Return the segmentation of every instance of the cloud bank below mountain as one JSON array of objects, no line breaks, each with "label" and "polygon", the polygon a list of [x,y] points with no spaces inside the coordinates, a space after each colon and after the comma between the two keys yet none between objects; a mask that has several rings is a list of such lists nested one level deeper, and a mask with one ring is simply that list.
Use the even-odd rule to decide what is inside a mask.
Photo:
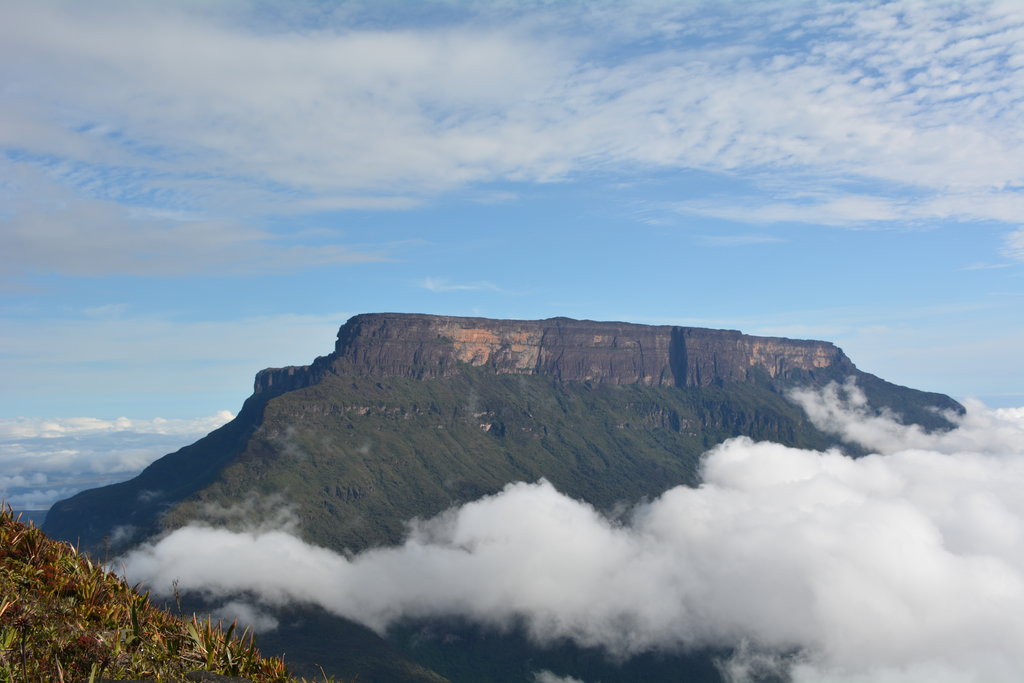
[{"label": "cloud bank below mountain", "polygon": [[696,489],[680,487],[613,517],[560,493],[546,481],[510,484],[503,491],[411,525],[403,546],[375,549],[350,557],[303,543],[289,527],[240,533],[202,526],[187,526],[122,558],[128,577],[165,592],[176,579],[181,588],[226,597],[245,590],[271,604],[312,603],[381,631],[404,618],[458,615],[497,629],[520,623],[539,644],[566,637],[581,645],[602,647],[613,657],[705,646],[733,647],[738,656],[722,665],[723,673],[737,680],[755,678],[759,667],[784,666],[797,681],[1012,681],[1024,667],[1024,524],[1024,410],[989,411],[974,403],[948,434],[929,435],[867,411],[853,386],[795,395],[815,422],[850,439],[859,438],[878,453],[854,460],[837,450],[814,452],[736,437],[708,451],[703,464],[703,483]]},{"label": "cloud bank below mountain", "polygon": [[124,417],[105,419],[92,417],[42,418],[25,417],[0,419],[0,498],[15,508],[46,509],[59,499],[68,497],[84,489],[115,483],[133,477],[157,458],[176,450],[226,423],[235,416],[230,412],[223,410],[212,415],[193,419],[131,419]]}]

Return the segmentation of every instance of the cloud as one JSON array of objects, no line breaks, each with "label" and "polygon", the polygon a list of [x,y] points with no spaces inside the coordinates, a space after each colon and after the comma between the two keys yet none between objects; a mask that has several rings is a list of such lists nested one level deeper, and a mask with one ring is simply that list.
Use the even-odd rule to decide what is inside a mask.
[{"label": "cloud", "polygon": [[240,600],[235,600],[227,603],[218,608],[214,615],[227,623],[237,622],[243,629],[248,628],[256,632],[265,633],[275,630],[278,625],[277,619],[264,611],[262,611],[250,604]]},{"label": "cloud", "polygon": [[1003,255],[1015,261],[1024,262],[1024,228],[1020,228],[1008,234],[1005,238],[1004,246],[1001,251]]},{"label": "cloud", "polygon": [[120,433],[186,436],[212,431],[235,417],[230,411],[222,410],[211,416],[192,419],[167,419],[158,417],[150,419],[132,419],[121,417],[112,420],[90,417],[52,418],[0,418],[0,440],[5,441],[34,438],[51,439],[59,437],[81,437],[85,435]]},{"label": "cloud", "polygon": [[533,679],[534,683],[584,683],[582,680],[571,676],[559,676],[548,670],[542,670],[533,674]]},{"label": "cloud", "polygon": [[[732,5],[637,3],[627,5],[471,4],[428,23],[400,24],[363,4],[334,12],[268,12],[261,3],[234,3],[223,8],[55,2],[9,6],[0,33],[0,78],[15,85],[2,94],[9,125],[0,130],[0,141],[20,163],[37,163],[88,195],[118,195],[136,205],[201,205],[230,213],[256,204],[361,206],[405,202],[446,190],[496,181],[549,182],[596,173],[693,168],[801,189],[811,180],[836,196],[816,208],[839,221],[845,207],[887,221],[902,212],[887,199],[845,197],[840,189],[850,177],[932,193],[1012,197],[1024,173],[1024,117],[1019,106],[1024,16],[1018,7],[997,2]],[[795,207],[768,207],[768,213],[789,214]]]},{"label": "cloud", "polygon": [[[670,203],[666,209],[676,213],[697,215],[750,224],[766,224],[791,222],[850,228],[922,229],[937,221],[952,220],[968,221],[985,220],[1015,222],[1024,208],[1024,197],[1014,193],[975,191],[968,193],[950,191],[942,194],[910,193],[903,187],[855,193],[822,186],[808,180],[802,188],[795,182],[793,188],[777,189],[768,196],[754,195],[717,199],[704,199]],[[1014,233],[1009,234],[1004,255],[1011,256],[1006,251],[1012,243]],[[816,191],[807,191],[810,186],[819,187]]]},{"label": "cloud", "polygon": [[446,278],[433,278],[429,277],[422,280],[418,285],[421,287],[435,293],[443,293],[459,291],[478,291],[483,290],[500,291],[500,288],[492,283],[486,281],[482,281],[473,283],[460,284],[450,283]]},{"label": "cloud", "polygon": [[613,657],[707,645],[735,648],[736,658],[722,663],[722,671],[738,680],[770,667],[787,669],[796,681],[1016,680],[1024,662],[1019,646],[1024,634],[1024,461],[1024,410],[991,412],[974,403],[955,430],[930,436],[886,418],[865,414],[852,387],[820,395],[821,403],[836,405],[810,417],[824,426],[845,424],[846,432],[886,446],[885,452],[853,460],[838,451],[814,452],[736,437],[714,448],[705,457],[700,488],[676,487],[614,519],[562,494],[546,482],[510,484],[501,492],[412,525],[405,544],[346,556],[306,544],[287,531],[265,529],[242,532],[189,525],[122,558],[129,578],[165,592],[175,579],[184,588],[227,597],[240,590],[260,596],[270,605],[296,601],[316,604],[381,631],[401,619],[455,614],[497,629],[520,623],[539,644],[566,637],[581,645],[603,647]]},{"label": "cloud", "polygon": [[860,224],[914,219],[914,213],[907,210],[906,203],[872,195],[843,195],[819,197],[794,197],[785,201],[741,200],[737,204],[703,200],[675,203],[672,208],[679,213],[689,213],[740,222],[761,223],[796,222],[848,227]]},{"label": "cloud", "polygon": [[1015,412],[1006,410],[988,411],[978,401],[966,400],[968,410],[963,417],[950,413],[945,416],[960,427],[954,430],[929,432],[916,425],[906,425],[899,423],[889,411],[873,414],[867,403],[866,395],[851,381],[841,386],[832,382],[822,391],[802,389],[790,392],[789,397],[801,406],[816,426],[850,441],[884,454],[919,449],[944,453],[983,453],[1024,454],[1024,425]]},{"label": "cloud", "polygon": [[[414,209],[456,190],[471,201],[516,199],[524,184],[581,180],[642,181],[664,171],[688,171],[741,184],[750,194],[675,203],[673,211],[760,224],[790,221],[849,227],[925,227],[939,220],[1016,222],[1024,202],[1024,118],[1020,106],[1024,13],[1009,4],[958,2],[926,7],[916,3],[603,4],[465,3],[456,13],[443,3],[406,16],[357,2],[335,9],[270,10],[264,2],[238,2],[220,6],[54,2],[6,6],[0,28],[0,80],[13,85],[0,93],[6,124],[0,127],[0,199],[7,199],[0,221],[7,239],[0,260],[10,272],[54,272],[72,276],[250,274],[391,260],[393,245],[349,243],[344,234],[320,241],[297,235],[291,218],[328,212]],[[438,282],[430,291],[474,286]],[[1018,261],[1011,237],[1002,253]]]},{"label": "cloud", "polygon": [[226,423],[234,417],[229,411],[219,411],[213,415],[194,419],[157,419],[141,420],[122,417],[111,420],[89,417],[55,418],[0,418],[0,497],[14,507],[29,509],[47,508],[57,500],[86,489],[126,480],[160,457],[176,450]]},{"label": "cloud", "polygon": [[1024,425],[1024,407],[1014,407],[1012,408],[1002,408],[994,411],[995,415],[1004,420]]},{"label": "cloud", "polygon": [[232,274],[283,271],[312,267],[388,260],[383,247],[357,248],[337,243],[303,244],[301,235],[272,233],[235,220],[130,207],[112,199],[83,198],[32,168],[0,161],[0,175],[6,166],[13,181],[0,196],[8,195],[7,216],[0,214],[5,239],[2,260],[10,271],[34,269],[79,276],[92,276],[115,273],[148,276],[170,276],[199,273]]}]

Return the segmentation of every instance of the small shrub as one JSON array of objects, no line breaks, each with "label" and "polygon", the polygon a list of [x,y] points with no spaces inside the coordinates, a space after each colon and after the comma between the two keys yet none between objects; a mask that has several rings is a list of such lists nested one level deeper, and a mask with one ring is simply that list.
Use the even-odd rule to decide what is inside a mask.
[{"label": "small shrub", "polygon": [[194,670],[248,678],[256,683],[284,683],[292,680],[282,659],[261,657],[249,629],[236,637],[236,623],[228,626],[192,615],[188,620],[175,617],[151,604],[148,596],[78,552],[73,546],[48,539],[39,528],[21,523],[8,505],[0,508],[0,680],[10,682],[96,680],[100,678],[175,680]]}]

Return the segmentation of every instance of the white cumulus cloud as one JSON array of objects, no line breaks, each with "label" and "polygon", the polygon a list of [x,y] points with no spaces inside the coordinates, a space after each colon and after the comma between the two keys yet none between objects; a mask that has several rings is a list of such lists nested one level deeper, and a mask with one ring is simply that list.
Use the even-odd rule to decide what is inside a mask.
[{"label": "white cumulus cloud", "polygon": [[[351,557],[306,544],[287,531],[261,529],[246,533],[192,525],[133,551],[123,559],[128,576],[163,592],[177,579],[182,588],[228,597],[239,590],[262,596],[267,603],[310,602],[381,631],[406,618],[458,615],[495,628],[519,622],[540,643],[566,637],[581,645],[603,647],[612,656],[712,645],[736,648],[737,657],[721,666],[733,677],[783,664],[797,681],[1016,681],[1024,664],[1024,518],[1024,425],[1021,411],[992,412],[975,403],[954,430],[933,436],[863,412],[851,387],[852,405],[837,389],[818,395],[818,402],[836,408],[810,417],[825,427],[841,422],[860,423],[869,442],[887,444],[886,452],[853,459],[838,451],[814,452],[736,437],[708,451],[699,488],[678,487],[613,519],[543,482],[510,484],[502,492],[413,524],[402,546],[372,549]],[[776,653],[799,652],[779,665]]]}]

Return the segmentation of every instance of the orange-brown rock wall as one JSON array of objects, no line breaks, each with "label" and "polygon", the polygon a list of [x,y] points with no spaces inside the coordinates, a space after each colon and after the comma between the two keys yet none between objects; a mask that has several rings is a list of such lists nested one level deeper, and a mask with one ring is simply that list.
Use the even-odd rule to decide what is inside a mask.
[{"label": "orange-brown rock wall", "polygon": [[852,365],[837,347],[826,342],[751,336],[728,330],[571,320],[566,318],[526,321],[409,314],[364,314],[350,319],[341,329],[331,363],[336,372],[426,378],[450,375],[464,364],[487,367],[504,374],[540,374],[564,380],[612,384],[698,386],[745,380],[753,370],[775,379],[795,370],[812,371],[838,364]]}]

